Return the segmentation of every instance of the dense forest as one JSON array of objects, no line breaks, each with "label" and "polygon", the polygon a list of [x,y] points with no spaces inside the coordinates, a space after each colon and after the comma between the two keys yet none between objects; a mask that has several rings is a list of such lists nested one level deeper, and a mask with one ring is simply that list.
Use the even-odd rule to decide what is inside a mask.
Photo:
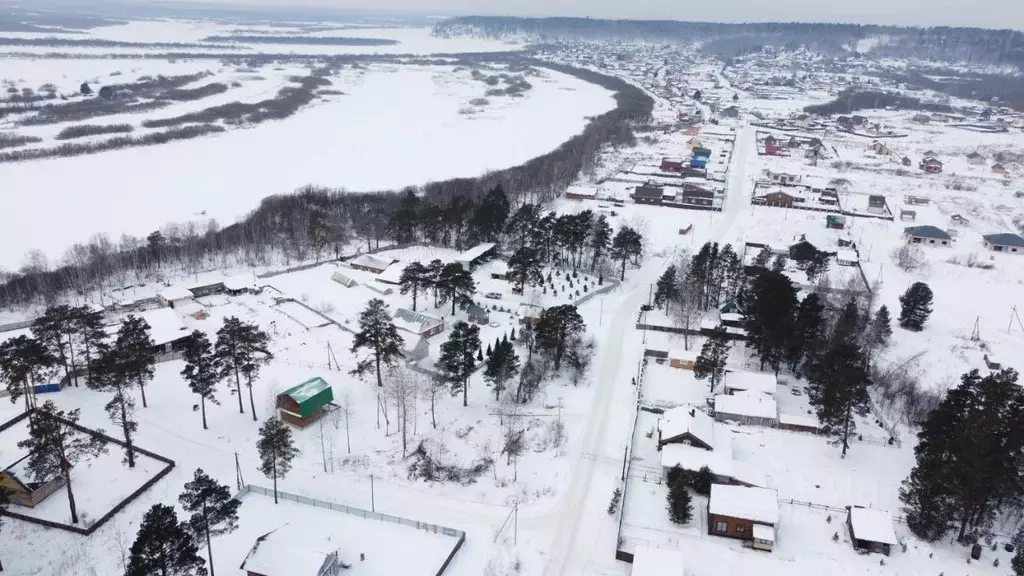
[{"label": "dense forest", "polygon": [[848,90],[840,93],[834,100],[821,104],[811,105],[804,108],[804,112],[826,116],[834,114],[849,114],[859,110],[872,109],[883,109],[889,107],[904,110],[921,110],[930,112],[949,113],[954,111],[950,105],[924,102],[919,99],[895,92],[865,91]]},{"label": "dense forest", "polygon": [[634,144],[633,125],[649,123],[653,100],[640,89],[620,79],[572,67],[520,59],[522,65],[547,67],[614,90],[618,107],[593,119],[582,132],[550,152],[520,165],[471,178],[460,178],[431,183],[417,189],[363,193],[313,187],[264,199],[256,210],[240,222],[224,228],[213,225],[206,229],[190,225],[169,225],[145,238],[123,237],[117,242],[101,234],[73,246],[53,267],[41,253],[30,253],[24,266],[17,273],[8,275],[0,286],[0,306],[24,305],[42,300],[52,303],[69,291],[108,290],[155,277],[164,265],[194,272],[213,265],[270,265],[284,258],[285,263],[337,255],[352,240],[373,248],[386,241],[404,242],[412,239],[408,228],[396,226],[394,216],[403,214],[403,203],[417,197],[415,239],[462,249],[475,238],[470,227],[488,193],[501,188],[514,206],[551,200],[577,178],[579,173],[593,166],[602,148]]},{"label": "dense forest", "polygon": [[875,43],[869,54],[884,57],[911,57],[929,60],[1024,67],[1024,34],[1018,31],[944,27],[920,28],[848,24],[806,23],[751,23],[735,24],[704,22],[606,20],[583,18],[524,18],[475,16],[450,19],[436,24],[435,33],[442,36],[480,34],[490,37],[530,36],[543,41],[570,40],[632,40],[641,38],[649,42],[702,42],[704,51],[719,57],[727,58],[758,50],[763,47],[792,48],[803,46],[830,55],[851,54],[860,40],[884,36],[885,42]]}]

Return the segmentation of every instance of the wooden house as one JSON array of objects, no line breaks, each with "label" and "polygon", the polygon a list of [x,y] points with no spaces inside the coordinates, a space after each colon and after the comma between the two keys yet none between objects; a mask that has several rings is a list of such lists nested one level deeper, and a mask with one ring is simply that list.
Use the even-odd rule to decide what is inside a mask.
[{"label": "wooden house", "polygon": [[779,155],[779,144],[777,139],[770,135],[764,139],[764,155]]},{"label": "wooden house", "polygon": [[404,308],[397,308],[392,319],[396,327],[408,333],[428,339],[443,332],[445,328],[445,324],[442,319],[427,315],[419,312],[415,312]]},{"label": "wooden house", "polygon": [[772,551],[775,539],[775,526],[778,521],[778,496],[776,491],[771,489],[720,484],[712,484],[708,507],[708,534],[750,541],[754,549]]},{"label": "wooden house", "polygon": [[713,450],[715,445],[714,432],[714,422],[711,416],[691,406],[680,406],[665,411],[658,423],[658,443],[660,447],[666,444],[684,444],[707,450]]},{"label": "wooden house", "polygon": [[282,420],[299,428],[304,428],[317,421],[325,414],[329,413],[334,399],[332,386],[320,377],[314,377],[277,395],[276,402],[276,407]]},{"label": "wooden house", "polygon": [[826,227],[830,229],[842,230],[845,229],[847,221],[845,216],[841,215],[830,214],[826,216]]},{"label": "wooden house", "polygon": [[524,303],[519,306],[517,313],[519,319],[519,323],[524,325],[535,326],[539,321],[545,308],[540,306],[531,304]]},{"label": "wooden house", "polygon": [[974,165],[983,165],[987,162],[987,158],[983,155],[976,151],[967,155],[967,160],[969,164]]},{"label": "wooden house", "polygon": [[680,369],[689,370],[693,371],[695,359],[699,356],[699,352],[695,350],[688,350],[676,348],[668,351],[668,358],[670,367]]},{"label": "wooden house", "polygon": [[886,511],[856,506],[848,507],[847,523],[852,545],[856,550],[879,553],[889,555],[892,547],[897,543],[890,514]]},{"label": "wooden house", "polygon": [[661,205],[663,202],[664,192],[664,188],[647,184],[637,187],[632,195],[635,203],[638,204]]},{"label": "wooden house", "polygon": [[470,304],[466,309],[469,321],[478,324],[484,325],[490,322],[488,311],[484,308],[475,304]]},{"label": "wooden house", "polygon": [[39,504],[49,496],[65,485],[65,477],[61,474],[56,474],[50,478],[40,481],[33,481],[28,479],[28,471],[25,466],[30,455],[26,455],[0,472],[0,490],[5,490],[11,503],[22,507],[33,508]]},{"label": "wooden house", "polygon": [[565,198],[569,200],[592,200],[596,198],[598,192],[597,188],[592,186],[572,185],[567,188],[565,194]]},{"label": "wooden house", "polygon": [[660,170],[664,172],[670,172],[677,173],[681,172],[683,165],[683,160],[679,159],[671,158],[663,158],[660,165]]},{"label": "wooden house", "polygon": [[941,173],[943,168],[943,163],[937,159],[931,156],[924,157],[919,164],[919,168],[926,173],[932,174]]}]

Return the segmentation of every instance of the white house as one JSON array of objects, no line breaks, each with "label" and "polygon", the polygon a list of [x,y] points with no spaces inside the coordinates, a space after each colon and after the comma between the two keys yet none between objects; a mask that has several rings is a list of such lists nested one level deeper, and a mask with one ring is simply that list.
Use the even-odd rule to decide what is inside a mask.
[{"label": "white house", "polygon": [[739,391],[733,394],[724,394],[715,396],[715,420],[722,422],[729,421],[748,425],[775,426],[778,418],[778,408],[775,399],[771,396],[760,391],[748,390],[746,391]]},{"label": "white house", "polygon": [[194,301],[194,296],[191,291],[179,286],[172,286],[160,291],[157,295],[157,299],[161,304],[172,308]]},{"label": "white house", "polygon": [[777,379],[774,374],[746,371],[735,371],[727,372],[725,376],[725,394],[730,395],[742,391],[754,391],[763,393],[774,397],[777,389]]}]

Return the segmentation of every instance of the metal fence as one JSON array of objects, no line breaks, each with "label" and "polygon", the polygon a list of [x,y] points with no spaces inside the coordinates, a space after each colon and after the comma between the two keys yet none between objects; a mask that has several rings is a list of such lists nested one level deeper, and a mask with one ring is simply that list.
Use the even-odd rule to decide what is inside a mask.
[{"label": "metal fence", "polygon": [[[293,494],[278,490],[276,494],[278,499],[350,515],[366,519],[392,523],[413,528],[435,534],[439,534],[457,539],[455,544],[436,574],[436,576],[441,576],[465,541],[467,535],[464,531],[439,525],[371,511],[360,508]],[[257,485],[247,484],[235,495],[235,499],[241,500],[246,494],[252,493],[267,497],[274,497],[274,491]]]}]

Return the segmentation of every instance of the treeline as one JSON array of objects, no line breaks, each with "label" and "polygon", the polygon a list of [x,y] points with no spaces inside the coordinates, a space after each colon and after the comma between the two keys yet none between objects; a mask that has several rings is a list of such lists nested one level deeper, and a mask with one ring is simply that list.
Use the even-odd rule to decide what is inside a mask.
[{"label": "treeline", "polygon": [[142,121],[142,126],[149,128],[156,128],[201,122],[208,123],[223,121],[229,124],[256,124],[267,120],[288,118],[315,99],[317,88],[331,85],[331,81],[324,77],[331,72],[326,69],[320,69],[299,80],[298,86],[287,86],[280,89],[275,97],[253,103],[236,102],[212,107],[200,111],[169,118]]},{"label": "treeline", "polygon": [[217,35],[204,38],[204,42],[234,43],[307,45],[322,46],[356,46],[371,47],[397,45],[399,41],[388,39],[353,37],[327,37],[305,36],[277,36],[242,34]]},{"label": "treeline", "polygon": [[[1024,79],[1020,75],[983,73],[972,72],[968,73],[954,70],[931,69],[924,72],[912,70],[906,73],[888,72],[884,75],[894,81],[931,90],[954,97],[968,99],[976,99],[987,103],[997,97],[1001,105],[1005,105],[1024,111]],[[930,78],[929,74],[943,76],[941,81]]]},{"label": "treeline", "polygon": [[[397,230],[389,227],[390,218],[408,192],[357,193],[310,186],[291,194],[267,197],[242,221],[222,229],[212,226],[203,230],[192,224],[170,225],[146,238],[124,237],[117,243],[102,235],[70,247],[58,264],[52,267],[43,254],[31,252],[24,267],[0,284],[0,306],[24,305],[40,301],[53,302],[65,293],[112,289],[158,276],[161,266],[176,266],[193,272],[213,263],[223,267],[234,265],[267,266],[282,256],[286,263],[314,258],[316,249],[339,256],[349,241],[358,240],[373,248],[385,241],[399,238]],[[471,240],[466,228],[477,206],[488,193],[500,186],[513,205],[548,202],[570,185],[585,167],[592,166],[602,147],[628,145],[635,141],[630,125],[649,122],[653,101],[641,90],[621,80],[590,71],[532,61],[530,65],[552,68],[616,91],[617,108],[593,119],[582,132],[556,149],[523,164],[472,178],[458,178],[428,184],[414,191],[421,200],[424,217],[415,237],[462,249]],[[316,242],[311,242],[311,227],[317,231]],[[407,227],[400,238],[409,239]]]},{"label": "treeline", "polygon": [[129,133],[134,131],[134,127],[129,124],[95,125],[86,125],[71,126],[61,130],[54,138],[57,140],[65,140],[97,135],[120,133]]},{"label": "treeline", "polygon": [[193,43],[116,41],[112,40],[89,38],[62,38],[56,37],[34,38],[0,37],[0,46],[37,47],[81,47],[104,48],[158,48],[162,49],[169,48],[179,49],[184,48],[227,48],[229,46]]},{"label": "treeline", "polygon": [[0,163],[15,162],[52,158],[70,157],[96,153],[132,147],[158,145],[172,141],[195,138],[225,131],[223,127],[216,125],[192,125],[143,135],[138,137],[126,136],[116,137],[97,142],[81,143],[65,143],[55,147],[45,148],[36,148],[4,152],[0,153]]},{"label": "treeline", "polygon": [[22,135],[14,133],[4,132],[0,132],[0,150],[19,147],[29,144],[41,142],[41,138],[33,136]]},{"label": "treeline", "polygon": [[215,82],[202,86],[189,89],[182,88],[172,89],[165,92],[160,96],[161,99],[177,101],[193,101],[226,92],[229,88],[225,83]]},{"label": "treeline", "polygon": [[651,42],[703,42],[702,50],[722,58],[734,57],[765,47],[780,49],[804,47],[830,55],[849,55],[860,40],[881,36],[887,40],[872,48],[871,53],[882,57],[917,58],[926,60],[1015,66],[1024,69],[1024,35],[1020,31],[956,27],[913,28],[909,27],[828,23],[781,22],[777,23],[737,23],[607,20],[584,18],[524,18],[493,16],[472,16],[447,19],[435,25],[435,34],[446,37],[475,33],[495,38],[528,35],[543,41],[574,40],[633,40],[639,37]]},{"label": "treeline", "polygon": [[953,108],[949,105],[922,101],[918,98],[895,92],[844,90],[835,99],[826,103],[806,106],[803,110],[810,114],[815,114],[825,116],[837,114],[849,114],[860,110],[871,109],[883,109],[891,107],[901,110],[921,110],[930,112],[949,113],[953,112]]}]

